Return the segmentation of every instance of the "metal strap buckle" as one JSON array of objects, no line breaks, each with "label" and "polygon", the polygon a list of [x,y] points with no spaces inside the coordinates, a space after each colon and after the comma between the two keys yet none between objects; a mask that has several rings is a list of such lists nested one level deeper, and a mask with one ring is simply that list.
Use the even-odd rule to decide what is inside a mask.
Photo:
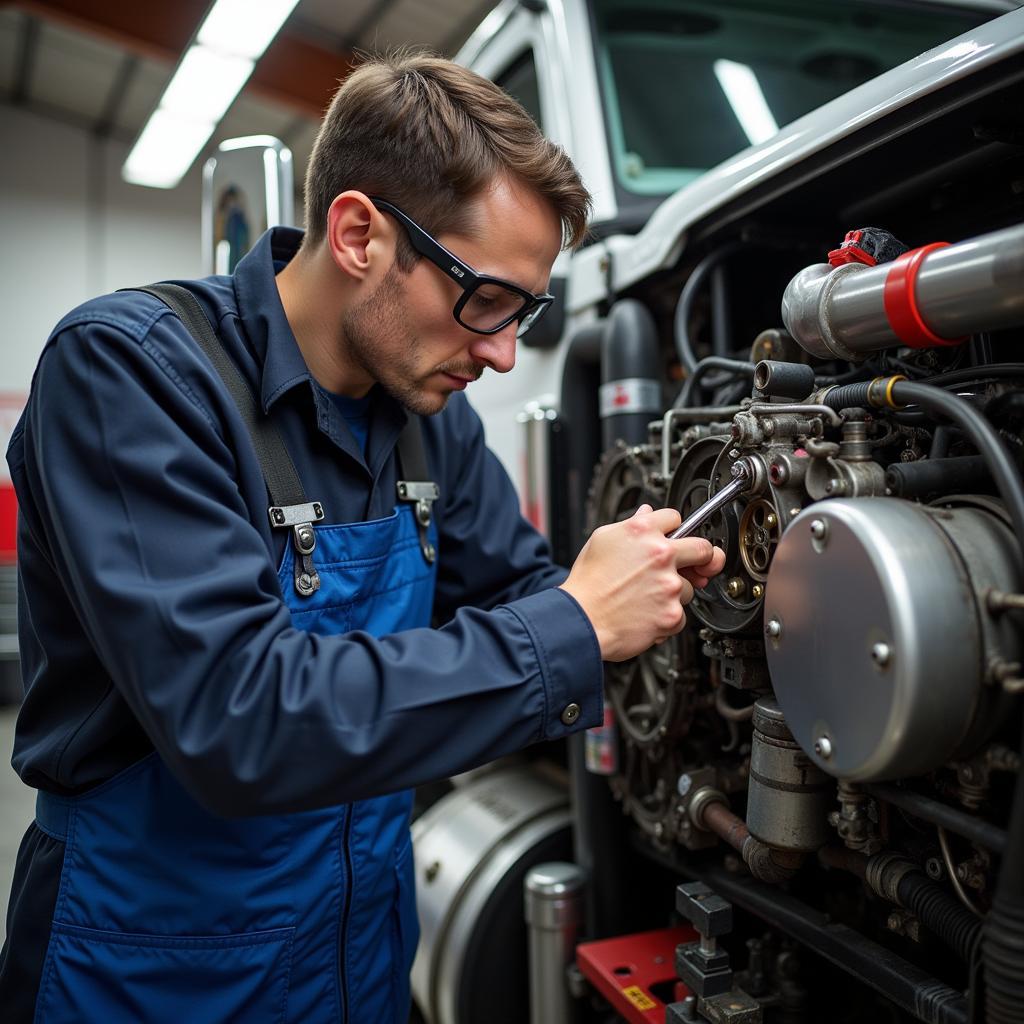
[{"label": "metal strap buckle", "polygon": [[432,503],[439,498],[439,486],[431,481],[409,481],[399,480],[396,485],[399,500],[414,503],[414,512],[420,537],[421,547],[425,560],[432,564],[436,558],[436,549],[429,539],[428,532],[432,517]]},{"label": "metal strap buckle", "polygon": [[296,591],[303,597],[309,597],[320,587],[320,579],[312,559],[312,554],[316,546],[316,536],[312,524],[325,518],[321,502],[309,502],[303,504],[287,506],[272,506],[267,510],[272,528],[291,528],[291,540],[296,553],[294,561],[294,583]]},{"label": "metal strap buckle", "polygon": [[268,515],[272,528],[280,528],[321,521],[324,517],[324,511],[321,502],[314,502],[285,506],[272,506],[268,508]]}]

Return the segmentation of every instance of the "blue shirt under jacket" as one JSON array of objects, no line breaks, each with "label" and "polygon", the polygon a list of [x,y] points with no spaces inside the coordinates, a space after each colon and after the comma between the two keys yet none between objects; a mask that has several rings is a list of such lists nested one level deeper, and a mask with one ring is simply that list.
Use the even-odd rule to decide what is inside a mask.
[{"label": "blue shirt under jacket", "polygon": [[[92,300],[64,317],[43,352],[24,413],[7,454],[19,502],[20,645],[26,696],[18,721],[13,764],[28,785],[66,795],[88,790],[155,749],[182,783],[213,812],[232,816],[296,811],[360,799],[450,775],[537,742],[601,722],[602,665],[594,631],[574,599],[554,587],[565,574],[551,563],[544,539],[521,517],[512,484],[484,441],[481,423],[462,394],[454,394],[442,414],[422,420],[428,465],[442,495],[434,507],[440,538],[435,617],[441,628],[412,630],[376,639],[359,632],[323,637],[293,628],[277,579],[286,533],[269,529],[264,477],[235,404],[199,348],[168,309],[148,294],[123,292]],[[327,524],[384,517],[395,507],[396,443],[407,415],[387,394],[374,393],[365,456],[331,397],[311,378],[286,319],[273,277],[297,251],[302,233],[279,228],[265,234],[233,274],[191,283],[265,412],[272,411],[310,500],[323,502]],[[582,709],[571,727],[560,719],[570,702]]]}]

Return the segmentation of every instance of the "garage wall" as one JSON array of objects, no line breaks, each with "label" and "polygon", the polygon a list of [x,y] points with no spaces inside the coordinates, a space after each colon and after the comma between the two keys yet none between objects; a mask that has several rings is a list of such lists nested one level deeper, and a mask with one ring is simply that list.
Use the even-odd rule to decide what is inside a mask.
[{"label": "garage wall", "polygon": [[0,170],[0,393],[14,395],[26,393],[38,355],[52,327],[68,310],[96,294],[164,278],[200,275],[200,216],[201,170],[199,162],[177,189],[167,191],[128,185],[120,179],[120,169],[128,149],[123,143],[97,140],[83,130],[7,105],[0,105],[0,138],[4,142]]}]

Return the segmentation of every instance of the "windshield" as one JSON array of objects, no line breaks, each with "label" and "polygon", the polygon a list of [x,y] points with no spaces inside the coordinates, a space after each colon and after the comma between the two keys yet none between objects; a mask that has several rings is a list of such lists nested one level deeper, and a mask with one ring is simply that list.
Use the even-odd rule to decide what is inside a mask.
[{"label": "windshield", "polygon": [[993,15],[919,3],[903,5],[853,0],[719,0],[713,3],[676,0],[594,0],[597,58],[616,176],[621,187],[637,195],[669,194],[740,150],[771,137],[780,128],[814,108],[943,41],[966,32]]}]

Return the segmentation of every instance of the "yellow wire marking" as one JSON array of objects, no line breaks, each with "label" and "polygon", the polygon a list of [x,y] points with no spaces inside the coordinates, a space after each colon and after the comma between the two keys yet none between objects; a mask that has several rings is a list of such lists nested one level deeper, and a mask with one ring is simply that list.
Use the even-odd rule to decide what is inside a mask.
[{"label": "yellow wire marking", "polygon": [[892,390],[894,385],[901,380],[907,380],[905,375],[898,374],[892,376],[889,380],[885,392],[885,400],[887,405],[894,410],[904,407],[896,404],[892,397]]},{"label": "yellow wire marking", "polygon": [[[894,384],[902,380],[907,380],[906,376],[898,374],[890,377],[879,377],[873,378],[869,385],[868,392],[868,400],[871,405],[879,408],[888,407],[895,410],[903,407],[893,402],[892,391]],[[880,396],[879,391],[883,383],[885,385],[884,394]]]}]

